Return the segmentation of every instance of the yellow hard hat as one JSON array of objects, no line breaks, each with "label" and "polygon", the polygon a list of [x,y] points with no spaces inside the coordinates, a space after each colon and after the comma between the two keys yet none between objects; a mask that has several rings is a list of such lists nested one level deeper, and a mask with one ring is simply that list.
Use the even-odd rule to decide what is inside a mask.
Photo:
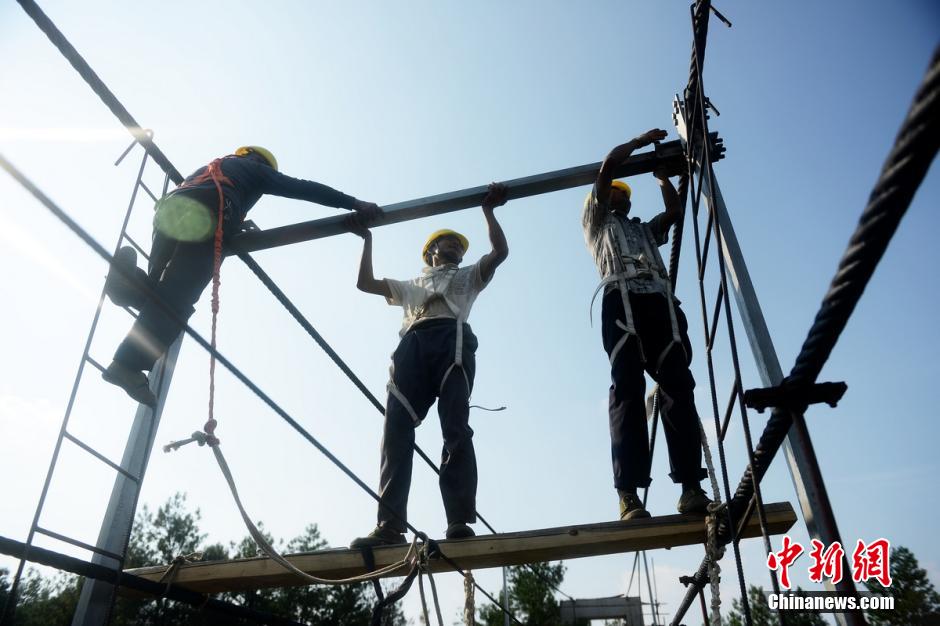
[{"label": "yellow hard hat", "polygon": [[611,187],[619,189],[626,193],[628,199],[630,199],[632,195],[632,189],[627,183],[617,180],[611,182]]},{"label": "yellow hard hat", "polygon": [[429,249],[434,242],[438,239],[445,236],[454,236],[458,238],[465,252],[469,249],[469,241],[465,236],[455,231],[448,229],[442,229],[434,232],[427,239],[422,250],[422,259],[427,262],[427,256]]},{"label": "yellow hard hat", "polygon": [[275,171],[278,171],[278,166],[277,161],[273,154],[268,150],[259,146],[244,146],[237,148],[234,154],[238,156],[244,156],[252,153],[256,153],[261,155]]}]

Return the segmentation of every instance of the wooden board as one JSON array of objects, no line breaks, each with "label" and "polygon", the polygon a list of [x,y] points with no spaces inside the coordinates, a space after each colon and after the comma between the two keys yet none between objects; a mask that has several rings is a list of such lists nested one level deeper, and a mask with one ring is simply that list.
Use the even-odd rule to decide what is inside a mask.
[{"label": "wooden board", "polygon": [[[553,561],[592,556],[665,548],[704,543],[706,535],[704,518],[694,516],[671,515],[623,522],[619,521],[481,536],[469,539],[438,542],[441,552],[465,569],[480,569],[544,561]],[[306,584],[274,562],[264,557],[258,558],[192,563],[180,567],[173,583],[195,591],[207,593]],[[287,557],[300,570],[322,578],[345,578],[366,572],[359,550],[332,549]],[[786,533],[796,521],[796,515],[789,503],[765,504],[769,529],[772,534]],[[404,556],[408,546],[374,548],[376,568],[394,563]],[[157,566],[127,570],[131,574],[158,581],[168,566]],[[761,536],[757,517],[753,515],[742,536],[747,537]],[[453,571],[452,567],[440,558],[431,561],[431,572]]]}]

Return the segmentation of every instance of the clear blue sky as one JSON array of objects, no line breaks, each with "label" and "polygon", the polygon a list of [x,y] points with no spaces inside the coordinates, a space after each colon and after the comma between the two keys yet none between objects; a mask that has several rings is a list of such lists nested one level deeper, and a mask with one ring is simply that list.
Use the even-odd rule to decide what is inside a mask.
[{"label": "clear blue sky", "polygon": [[[687,84],[691,37],[687,2],[432,3],[70,3],[47,1],[42,6],[184,174],[246,142],[270,147],[286,173],[325,183],[363,199],[384,204],[599,160],[611,147],[652,127],[672,128],[670,99]],[[711,124],[724,138],[729,154],[716,170],[785,372],[791,367],[940,34],[940,8],[931,1],[894,2],[721,3],[734,28],[712,21],[705,71],[707,92],[722,113]],[[506,412],[472,414],[480,468],[479,510],[500,530],[509,531],[615,519],[617,503],[610,476],[606,412],[607,362],[587,307],[597,279],[578,226],[584,188],[509,203],[499,211],[512,254],[475,306],[471,322],[480,340],[475,402],[509,407]],[[837,410],[813,409],[807,418],[845,542],[882,537],[911,548],[936,582],[940,580],[940,541],[926,522],[939,512],[930,480],[940,472],[935,446],[940,434],[935,398],[938,288],[927,272],[940,261],[936,246],[940,184],[933,167],[820,379],[848,381],[849,391]],[[0,507],[0,535],[26,537],[104,273],[104,264],[6,175],[0,180],[0,264],[6,304],[0,311],[0,457],[9,483]],[[0,5],[0,54],[10,60],[0,77],[0,150],[107,247],[113,245],[137,167],[131,158],[117,169],[111,164],[130,141],[125,131],[17,5]],[[371,485],[377,480],[381,418],[241,264],[225,263],[219,347]],[[219,376],[220,437],[249,509],[275,536],[290,538],[315,521],[331,544],[342,545],[374,525],[373,502],[223,371]],[[346,235],[257,254],[256,258],[377,395],[382,395],[401,312],[354,289],[360,241]],[[187,491],[213,541],[238,540],[245,532],[213,461],[203,448],[153,456],[141,501],[155,508],[176,491]],[[44,526],[93,541],[110,486],[110,473],[69,451],[55,480]],[[477,209],[376,230],[376,274],[405,279],[420,271],[419,248],[428,232],[447,225],[470,236],[469,262],[487,250],[483,216]],[[134,407],[91,375],[83,382],[73,422],[74,433],[119,458]],[[208,359],[202,349],[185,344],[157,443],[185,436],[204,422]],[[572,561],[562,590],[579,598],[623,593],[632,554]],[[688,239],[678,290],[691,323],[700,414],[711,420],[696,282]],[[660,597],[669,614],[683,594],[675,579],[699,565],[700,547],[654,553]],[[434,534],[445,527],[439,494],[430,470],[418,466],[412,490],[412,522]],[[249,216],[263,228],[335,214],[331,208],[266,197]],[[660,440],[650,501],[653,514],[673,513],[678,489],[670,483]],[[91,353],[105,361],[129,324],[122,312],[108,308]],[[796,502],[782,457],[764,481],[767,500]],[[633,179],[635,212],[644,217],[662,209],[652,177]],[[744,551],[749,582],[769,586],[758,541]],[[728,437],[732,484],[737,484],[745,463],[739,423]],[[418,442],[435,457],[441,435],[432,415],[418,431]],[[448,615],[455,620],[462,593],[459,578],[442,579]],[[727,350],[717,349],[719,391],[725,398],[732,374]],[[141,202],[130,231],[146,242],[149,206]],[[747,348],[742,348],[747,388],[759,385]],[[726,600],[736,595],[730,556],[722,589]],[[205,302],[191,322],[203,333],[209,328]],[[476,573],[488,590],[498,588],[498,571]]]}]

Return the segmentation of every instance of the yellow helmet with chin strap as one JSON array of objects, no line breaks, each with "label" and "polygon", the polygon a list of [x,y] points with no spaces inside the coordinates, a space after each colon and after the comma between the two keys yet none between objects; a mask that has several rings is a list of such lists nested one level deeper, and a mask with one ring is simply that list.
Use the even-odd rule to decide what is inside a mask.
[{"label": "yellow helmet with chin strap", "polygon": [[278,166],[277,161],[273,154],[268,150],[259,146],[243,146],[236,149],[234,153],[237,156],[244,156],[252,153],[256,153],[262,156],[275,171],[278,171]]},{"label": "yellow helmet with chin strap", "polygon": [[469,247],[469,241],[465,236],[455,231],[448,229],[442,229],[434,232],[428,237],[422,249],[422,260],[428,263],[428,252],[433,243],[439,238],[447,236],[454,236],[460,241],[465,254]]}]

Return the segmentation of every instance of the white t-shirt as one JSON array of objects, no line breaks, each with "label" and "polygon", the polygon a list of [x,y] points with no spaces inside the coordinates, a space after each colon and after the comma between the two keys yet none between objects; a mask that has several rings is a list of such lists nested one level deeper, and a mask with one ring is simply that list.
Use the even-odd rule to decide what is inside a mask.
[{"label": "white t-shirt", "polygon": [[476,296],[489,284],[483,280],[479,262],[465,267],[449,264],[432,267],[425,267],[421,276],[408,281],[401,281],[385,278],[392,296],[385,299],[390,305],[403,307],[404,316],[400,337],[404,336],[408,329],[416,323],[434,319],[455,319],[459,316],[466,320]]}]

